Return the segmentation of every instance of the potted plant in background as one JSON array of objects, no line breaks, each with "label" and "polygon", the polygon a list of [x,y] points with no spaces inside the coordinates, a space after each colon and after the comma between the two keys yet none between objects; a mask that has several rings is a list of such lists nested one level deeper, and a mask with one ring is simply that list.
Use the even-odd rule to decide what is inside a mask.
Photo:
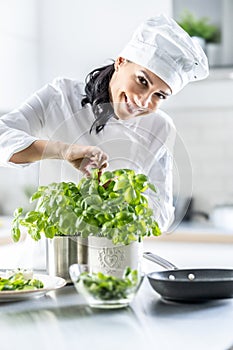
[{"label": "potted plant in background", "polygon": [[218,64],[220,53],[220,30],[217,25],[212,24],[209,17],[204,17],[198,18],[188,10],[185,10],[181,15],[178,23],[189,35],[197,40],[206,53],[208,57],[210,66],[213,66]]},{"label": "potted plant in background", "polygon": [[37,200],[36,209],[24,213],[22,207],[15,210],[12,226],[12,235],[15,242],[19,240],[22,226],[26,227],[28,234],[35,240],[39,240],[43,233],[47,239],[47,262],[48,272],[65,278],[69,281],[68,266],[74,263],[88,263],[99,266],[101,271],[111,273],[123,266],[128,266],[136,268],[141,256],[140,243],[145,236],[157,235],[161,234],[158,224],[153,218],[153,211],[149,206],[146,191],[156,192],[154,185],[150,183],[144,174],[137,174],[131,169],[119,169],[111,172],[107,171],[101,175],[96,168],[92,173],[90,178],[83,177],[78,184],[70,182],[53,183],[47,186],[42,186],[31,196],[31,201]]}]

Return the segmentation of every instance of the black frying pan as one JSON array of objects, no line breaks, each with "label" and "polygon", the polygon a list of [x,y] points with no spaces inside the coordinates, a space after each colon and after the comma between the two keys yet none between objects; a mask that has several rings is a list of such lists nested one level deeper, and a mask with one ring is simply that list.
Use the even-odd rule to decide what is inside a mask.
[{"label": "black frying pan", "polygon": [[233,269],[198,268],[188,269],[178,269],[175,265],[160,257],[149,252],[144,252],[143,257],[158,264],[168,270],[166,271],[150,272],[147,276],[153,289],[163,297],[163,299],[184,302],[190,301],[188,302],[206,301],[212,299],[216,299],[233,298]]}]

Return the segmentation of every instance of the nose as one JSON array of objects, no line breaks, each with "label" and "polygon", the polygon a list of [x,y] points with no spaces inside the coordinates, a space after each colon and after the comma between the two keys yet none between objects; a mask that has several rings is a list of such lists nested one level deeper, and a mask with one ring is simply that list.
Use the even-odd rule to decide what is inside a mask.
[{"label": "nose", "polygon": [[141,108],[146,109],[150,109],[152,110],[156,108],[158,103],[157,99],[152,97],[155,95],[150,93],[146,94],[147,93],[135,96],[135,103]]},{"label": "nose", "polygon": [[149,107],[150,101],[151,100],[150,95],[141,95],[139,96],[135,96],[135,102],[139,107],[144,109]]}]

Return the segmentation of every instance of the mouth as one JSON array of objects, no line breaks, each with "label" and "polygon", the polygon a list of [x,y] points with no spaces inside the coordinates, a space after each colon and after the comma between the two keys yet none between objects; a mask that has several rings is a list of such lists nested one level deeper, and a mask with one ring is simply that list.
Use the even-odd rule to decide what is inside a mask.
[{"label": "mouth", "polygon": [[145,110],[144,108],[141,108],[131,101],[126,94],[124,95],[125,99],[126,108],[129,114],[134,115],[138,115],[146,111]]}]

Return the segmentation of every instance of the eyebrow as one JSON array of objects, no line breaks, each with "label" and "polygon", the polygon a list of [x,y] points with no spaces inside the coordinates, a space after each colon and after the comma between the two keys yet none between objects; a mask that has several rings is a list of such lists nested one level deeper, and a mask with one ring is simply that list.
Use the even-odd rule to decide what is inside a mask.
[{"label": "eyebrow", "polygon": [[[141,74],[142,72],[143,74],[150,83],[152,86],[153,84],[153,83],[150,78],[146,71],[142,70],[140,70]],[[158,91],[166,96],[171,96],[171,94],[169,93],[167,93],[161,90]]]}]

